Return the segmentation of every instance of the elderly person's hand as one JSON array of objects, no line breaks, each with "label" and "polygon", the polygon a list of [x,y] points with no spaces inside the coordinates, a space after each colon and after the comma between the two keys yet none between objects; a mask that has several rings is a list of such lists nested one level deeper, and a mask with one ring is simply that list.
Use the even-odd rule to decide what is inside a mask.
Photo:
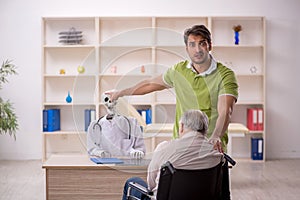
[{"label": "elderly person's hand", "polygon": [[209,142],[214,145],[214,149],[219,151],[220,153],[224,153],[221,140],[219,137],[211,137],[210,139],[209,137]]}]

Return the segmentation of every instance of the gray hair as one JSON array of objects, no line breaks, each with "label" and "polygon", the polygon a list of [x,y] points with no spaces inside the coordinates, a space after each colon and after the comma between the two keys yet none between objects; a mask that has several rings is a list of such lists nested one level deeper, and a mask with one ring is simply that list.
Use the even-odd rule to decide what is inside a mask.
[{"label": "gray hair", "polygon": [[203,133],[201,134],[206,135],[208,128],[208,119],[207,115],[203,112],[199,110],[187,110],[182,116],[180,120],[180,121],[184,126],[185,127],[198,132]]}]

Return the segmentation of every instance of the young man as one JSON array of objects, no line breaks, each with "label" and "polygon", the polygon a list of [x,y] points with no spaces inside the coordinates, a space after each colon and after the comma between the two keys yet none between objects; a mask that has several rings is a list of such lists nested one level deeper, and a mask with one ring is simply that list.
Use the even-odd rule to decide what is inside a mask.
[{"label": "young man", "polygon": [[[148,171],[147,184],[140,178],[136,177],[128,179],[125,184],[124,191],[123,200],[127,199],[126,198],[128,187],[129,182],[133,181],[147,187],[154,192],[154,196],[156,196],[157,189],[160,175],[160,168],[166,161],[170,161],[175,168],[190,169],[202,169],[214,167],[220,163],[222,158],[223,157],[221,153],[213,148],[213,144],[211,144],[206,136],[208,128],[208,119],[205,113],[198,110],[187,110],[183,115],[180,120],[179,127],[179,139],[176,139],[169,142],[163,142],[159,144],[155,150],[151,161],[148,167]],[[133,190],[131,194],[141,199],[141,193]]]},{"label": "young man", "polygon": [[[119,91],[107,92],[113,101],[120,97],[128,95],[139,95],[174,87],[176,94],[176,116],[173,133],[175,138],[178,138],[179,120],[180,116],[186,111],[190,109],[199,109],[206,113],[209,119],[208,137],[211,143],[221,152],[225,149],[228,141],[227,131],[234,105],[238,97],[238,84],[234,72],[220,63],[216,61],[210,53],[212,46],[211,35],[208,29],[203,25],[196,25],[185,30],[184,37],[184,41],[186,46],[186,50],[190,58],[190,61],[186,60],[178,63],[167,70],[164,74],[154,78],[143,81],[132,87]],[[230,199],[230,196],[228,170],[224,170],[224,175],[225,179],[223,183],[224,187],[223,195],[228,196],[222,199]],[[228,182],[226,185],[224,182]]]}]

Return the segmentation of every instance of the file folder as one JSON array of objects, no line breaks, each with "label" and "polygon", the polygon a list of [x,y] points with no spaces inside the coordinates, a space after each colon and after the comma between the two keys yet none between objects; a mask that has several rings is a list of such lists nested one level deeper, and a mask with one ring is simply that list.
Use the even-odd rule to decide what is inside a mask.
[{"label": "file folder", "polygon": [[137,110],[138,112],[142,117],[144,121],[147,125],[152,123],[152,110],[149,108],[150,109],[142,110],[139,109]]},{"label": "file folder", "polygon": [[60,110],[58,109],[47,109],[43,110],[43,131],[47,132],[51,132],[60,130]]},{"label": "file folder", "polygon": [[255,108],[251,108],[247,109],[247,128],[250,130],[257,130],[257,124],[258,126],[257,121],[258,121],[257,117],[258,117],[257,113],[257,109]]},{"label": "file folder", "polygon": [[263,158],[263,138],[253,138],[252,136],[251,141],[251,158],[254,160],[262,160]]},{"label": "file folder", "polygon": [[96,120],[96,114],[94,109],[85,109],[84,112],[84,121],[85,119],[84,123],[85,127],[85,131],[87,131],[89,126],[92,121]]},{"label": "file folder", "polygon": [[260,130],[260,131],[264,130],[264,115],[263,108],[248,108],[247,111],[247,128],[250,130]]},{"label": "file folder", "polygon": [[263,110],[262,108],[258,108],[257,110],[258,114],[257,121],[258,119],[257,130],[264,130],[264,119],[263,121],[264,117]]},{"label": "file folder", "polygon": [[123,162],[123,161],[117,158],[90,158],[90,160],[97,164],[122,164]]}]

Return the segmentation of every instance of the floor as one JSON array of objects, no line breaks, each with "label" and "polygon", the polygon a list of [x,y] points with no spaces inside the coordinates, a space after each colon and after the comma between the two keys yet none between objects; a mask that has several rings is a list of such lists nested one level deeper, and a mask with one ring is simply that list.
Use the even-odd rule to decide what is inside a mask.
[{"label": "floor", "polygon": [[257,162],[253,161],[249,162],[244,162],[240,161],[237,165],[232,168],[230,173],[231,181],[232,200],[300,200],[300,160],[298,159],[296,160],[275,160],[263,162]]},{"label": "floor", "polygon": [[[300,199],[300,159],[296,159],[294,160],[276,160],[263,162],[245,161],[238,161],[237,165],[230,170],[232,199],[235,200],[276,200],[278,199],[283,200],[287,199],[292,200],[296,200]],[[45,187],[44,172],[41,161],[35,160],[30,161],[0,161],[0,200],[45,200]]]},{"label": "floor", "polygon": [[44,169],[42,169],[42,162],[39,160],[31,160],[27,161],[0,161],[0,200],[45,200],[45,190]]}]

